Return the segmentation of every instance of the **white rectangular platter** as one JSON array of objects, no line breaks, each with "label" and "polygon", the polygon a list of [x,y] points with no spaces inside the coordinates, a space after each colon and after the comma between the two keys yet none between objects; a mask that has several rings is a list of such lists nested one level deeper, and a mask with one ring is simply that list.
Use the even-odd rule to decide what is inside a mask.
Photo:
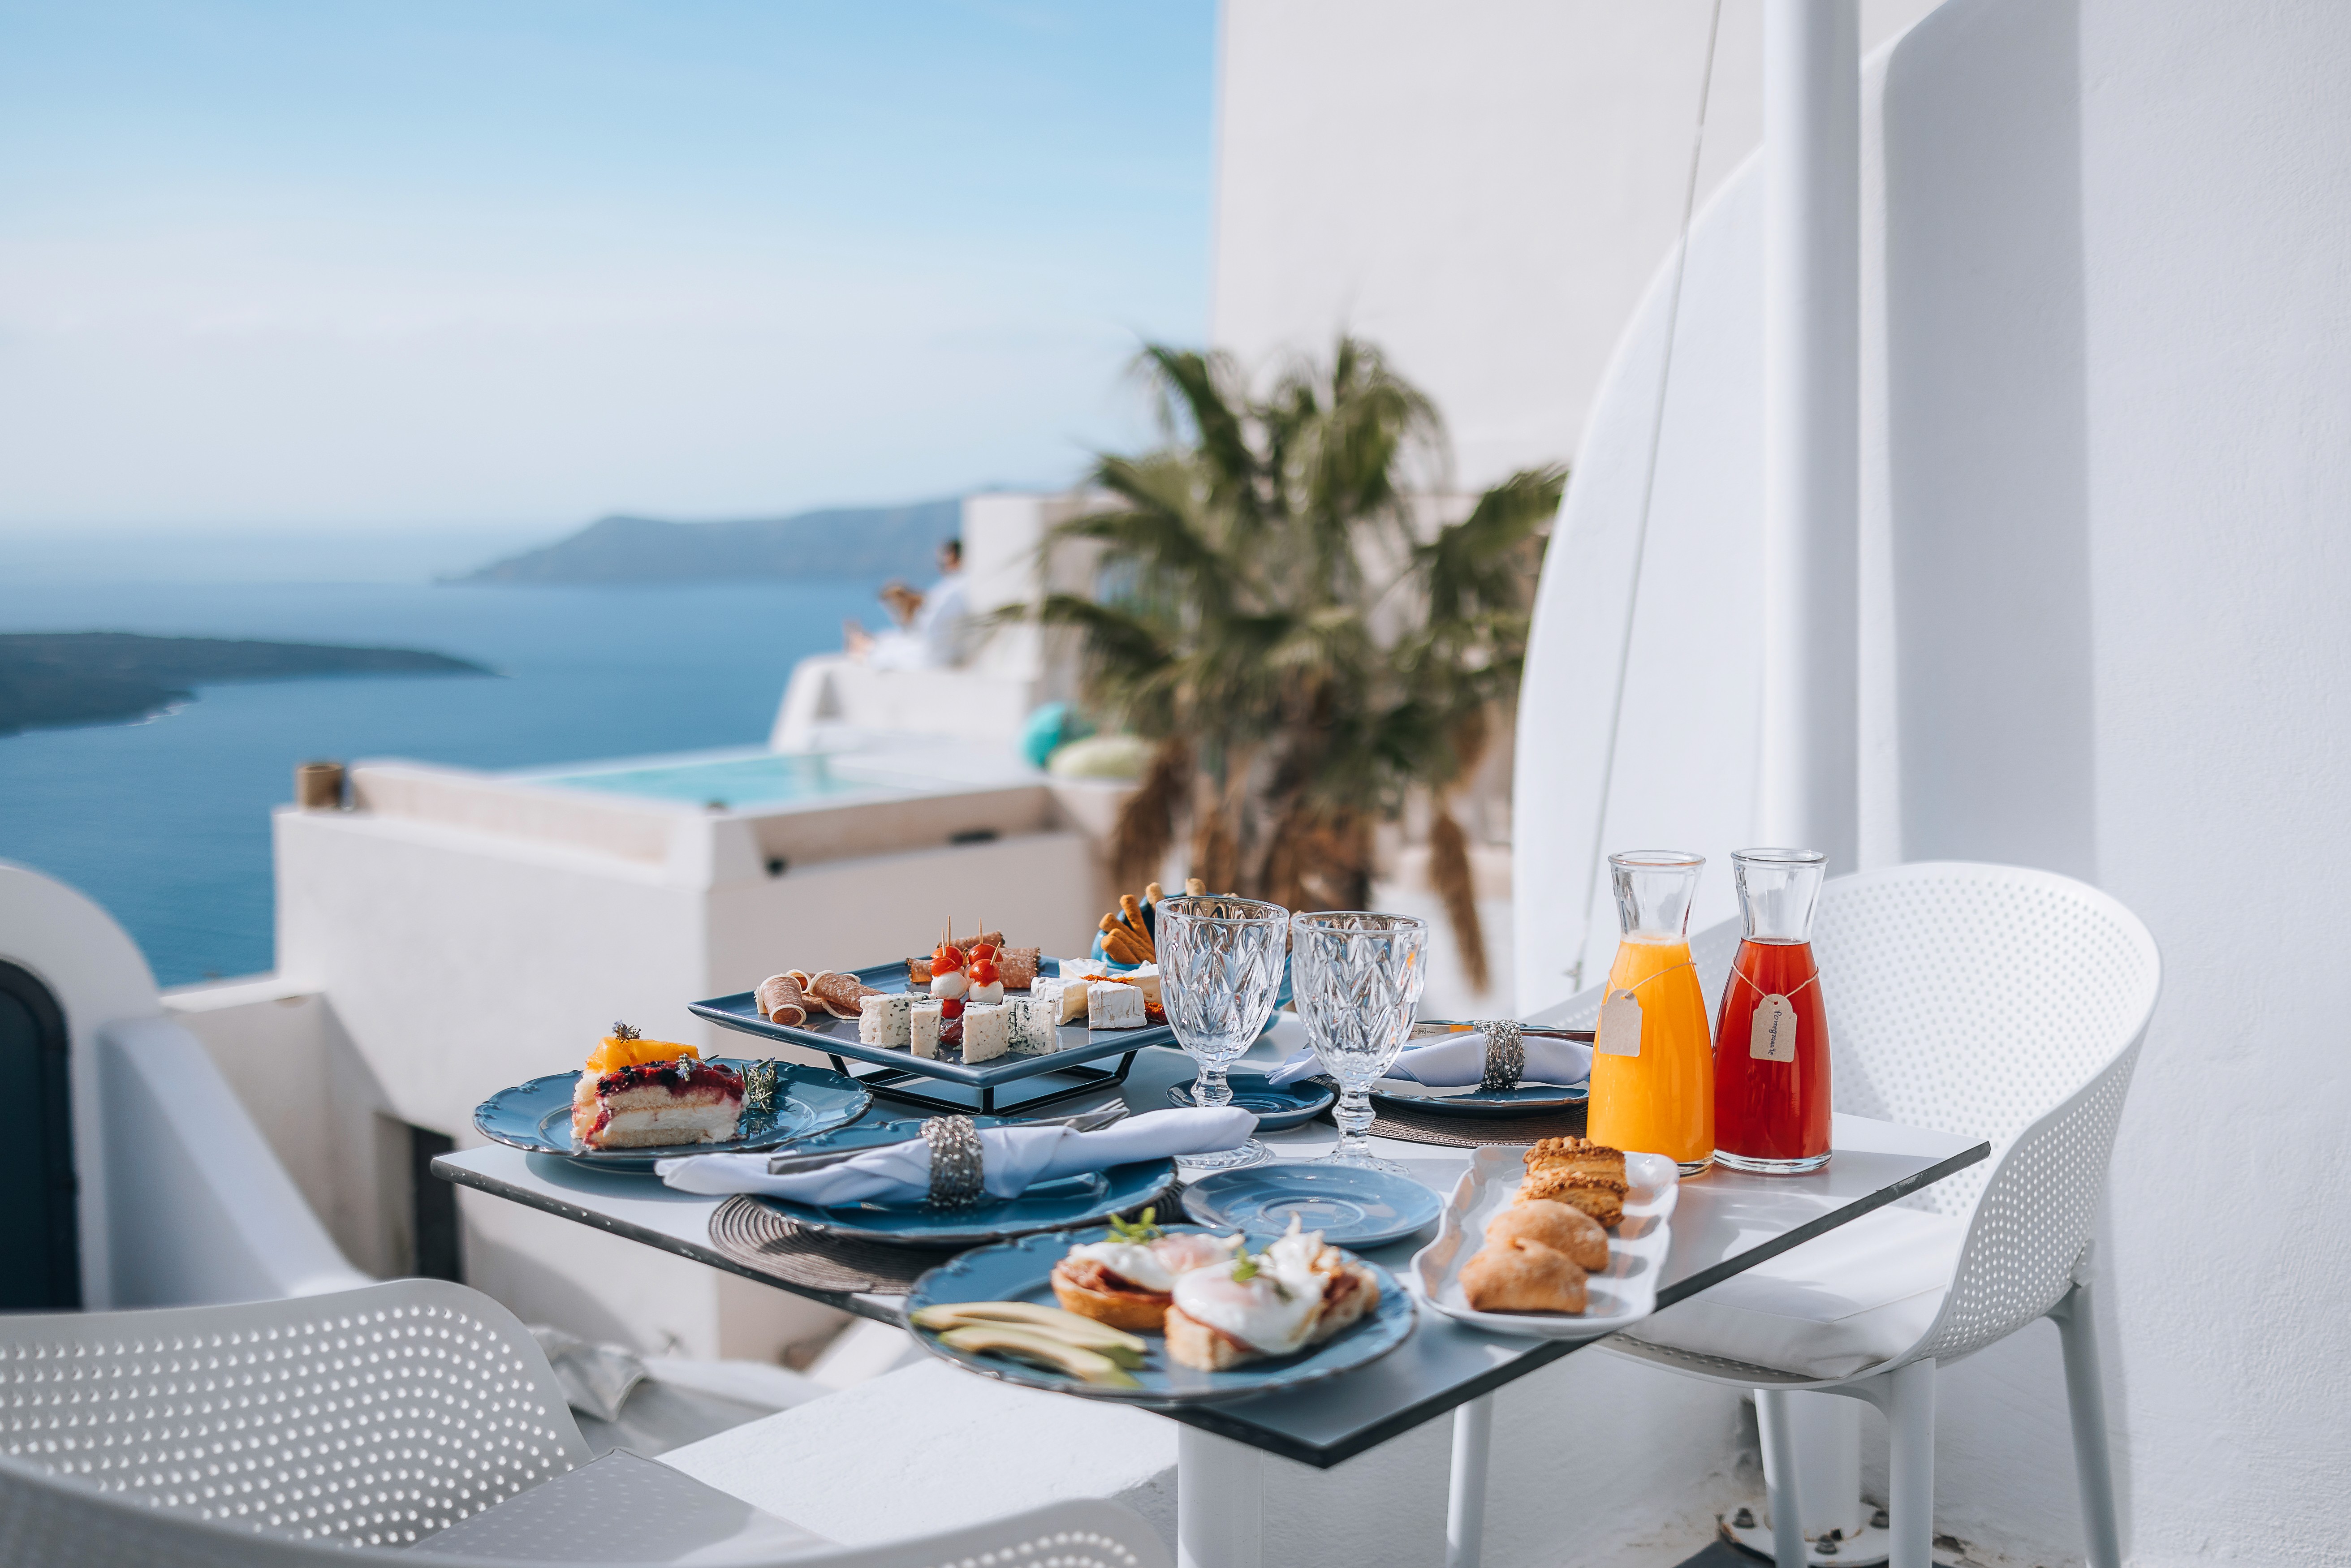
[{"label": "white rectangular platter", "polygon": [[1410,1281],[1415,1293],[1440,1313],[1489,1333],[1557,1339],[1591,1339],[1627,1327],[1654,1312],[1657,1280],[1670,1244],[1669,1219],[1678,1197],[1678,1167],[1663,1155],[1627,1152],[1625,1218],[1609,1235],[1610,1267],[1589,1277],[1587,1311],[1582,1314],[1486,1312],[1469,1307],[1458,1281],[1459,1268],[1480,1249],[1488,1220],[1514,1199],[1524,1175],[1524,1145],[1481,1145],[1447,1202],[1437,1236],[1411,1260]]}]

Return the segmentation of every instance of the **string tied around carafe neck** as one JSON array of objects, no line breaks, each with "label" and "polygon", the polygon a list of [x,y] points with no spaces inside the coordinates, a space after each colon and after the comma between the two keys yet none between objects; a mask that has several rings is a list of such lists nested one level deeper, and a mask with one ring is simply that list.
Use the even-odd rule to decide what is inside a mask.
[{"label": "string tied around carafe neck", "polygon": [[1694,968],[1695,959],[1686,959],[1679,963],[1657,971],[1628,987],[1608,987],[1605,995],[1611,997],[1634,995],[1653,982],[1685,968]]},{"label": "string tied around carafe neck", "polygon": [[1731,972],[1732,980],[1743,981],[1757,991],[1760,997],[1779,996],[1784,1000],[1791,1000],[1797,995],[1818,981],[1821,973],[1816,967],[1813,974],[1790,991],[1776,993],[1768,993],[1750,977],[1734,967]]}]

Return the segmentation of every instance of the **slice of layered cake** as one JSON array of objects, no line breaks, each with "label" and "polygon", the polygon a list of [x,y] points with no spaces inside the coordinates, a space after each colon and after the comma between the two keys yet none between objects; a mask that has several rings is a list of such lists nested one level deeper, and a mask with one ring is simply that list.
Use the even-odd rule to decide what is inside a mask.
[{"label": "slice of layered cake", "polygon": [[645,1039],[626,1024],[617,1023],[589,1059],[575,1086],[572,1119],[575,1140],[588,1149],[657,1147],[727,1140],[736,1135],[744,1105],[742,1076],[733,1068],[702,1061],[695,1047]]}]

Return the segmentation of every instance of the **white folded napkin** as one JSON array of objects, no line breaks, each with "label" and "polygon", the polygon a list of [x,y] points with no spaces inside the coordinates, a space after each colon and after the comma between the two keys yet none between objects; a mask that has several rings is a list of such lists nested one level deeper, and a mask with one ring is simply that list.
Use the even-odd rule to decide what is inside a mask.
[{"label": "white folded napkin", "polygon": [[[1231,1107],[1176,1109],[1134,1116],[1098,1132],[1079,1132],[1064,1126],[1017,1125],[980,1129],[987,1194],[1000,1198],[1017,1197],[1032,1184],[1127,1163],[1227,1149],[1246,1142],[1255,1130],[1258,1119],[1246,1110]],[[667,1186],[700,1194],[751,1193],[777,1197],[818,1207],[835,1207],[868,1200],[921,1200],[929,1195],[930,1148],[919,1135],[909,1142],[877,1147],[835,1166],[796,1175],[770,1176],[766,1154],[706,1155],[660,1160],[654,1167]]]},{"label": "white folded napkin", "polygon": [[[1487,1036],[1481,1032],[1463,1031],[1402,1052],[1385,1076],[1408,1080],[1430,1087],[1473,1087],[1483,1081]],[[1587,1082],[1593,1048],[1587,1044],[1551,1038],[1528,1036],[1521,1040],[1524,1054],[1523,1084],[1571,1086]],[[1288,1083],[1326,1071],[1311,1047],[1288,1059],[1268,1076],[1273,1084]]]}]

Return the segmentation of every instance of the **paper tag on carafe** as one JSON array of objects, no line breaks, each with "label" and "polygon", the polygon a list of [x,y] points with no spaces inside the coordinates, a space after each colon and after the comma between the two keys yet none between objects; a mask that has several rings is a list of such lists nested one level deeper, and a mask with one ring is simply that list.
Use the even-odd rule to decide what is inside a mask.
[{"label": "paper tag on carafe", "polygon": [[1781,1062],[1794,1061],[1798,1019],[1787,996],[1773,994],[1763,997],[1751,1017],[1750,1054],[1752,1059]]},{"label": "paper tag on carafe", "polygon": [[1608,994],[1600,1011],[1593,1049],[1600,1053],[1636,1058],[1641,1053],[1642,1013],[1638,998],[1630,989],[1618,989]]}]

